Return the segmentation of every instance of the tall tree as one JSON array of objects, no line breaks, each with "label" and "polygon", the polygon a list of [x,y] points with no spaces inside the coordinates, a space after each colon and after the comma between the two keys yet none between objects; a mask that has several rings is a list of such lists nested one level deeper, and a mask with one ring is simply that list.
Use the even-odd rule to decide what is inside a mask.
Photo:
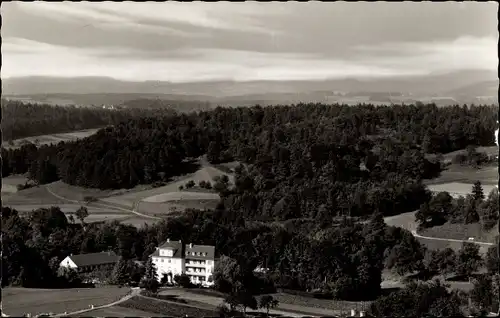
[{"label": "tall tree", "polygon": [[480,201],[484,200],[485,196],[484,193],[483,188],[480,181],[476,181],[473,186],[472,189],[472,194],[474,198],[474,200],[479,201]]},{"label": "tall tree", "polygon": [[82,206],[75,212],[75,214],[78,220],[79,219],[82,224],[84,224],[84,222],[85,218],[89,216],[88,209],[86,207]]}]

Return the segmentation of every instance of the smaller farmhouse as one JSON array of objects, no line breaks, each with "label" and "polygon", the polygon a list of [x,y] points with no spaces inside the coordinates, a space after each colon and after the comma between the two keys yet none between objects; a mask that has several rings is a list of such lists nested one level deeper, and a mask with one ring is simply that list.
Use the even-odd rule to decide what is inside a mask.
[{"label": "smaller farmhouse", "polygon": [[118,261],[119,257],[113,252],[102,252],[98,253],[94,253],[74,255],[67,256],[60,264],[60,267],[69,268],[76,270],[79,272],[87,272],[91,271],[98,270],[112,269]]}]

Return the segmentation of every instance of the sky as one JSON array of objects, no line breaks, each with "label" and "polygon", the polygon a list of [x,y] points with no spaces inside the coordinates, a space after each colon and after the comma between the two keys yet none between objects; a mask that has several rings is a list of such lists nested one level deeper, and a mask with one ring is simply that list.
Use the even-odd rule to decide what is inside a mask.
[{"label": "sky", "polygon": [[248,1],[243,3],[209,2],[40,2],[9,2],[1,4],[2,24],[2,78],[28,76],[57,76],[61,77],[102,76],[129,81],[156,81],[189,82],[213,80],[315,80],[350,77],[365,78],[422,75],[467,70],[497,70],[498,58],[497,3],[461,2],[375,2],[287,2],[261,3]]}]

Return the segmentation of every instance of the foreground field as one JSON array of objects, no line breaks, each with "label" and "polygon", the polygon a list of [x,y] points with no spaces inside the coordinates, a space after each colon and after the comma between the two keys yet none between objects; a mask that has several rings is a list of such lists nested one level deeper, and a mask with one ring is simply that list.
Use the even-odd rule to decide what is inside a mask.
[{"label": "foreground field", "polygon": [[30,313],[33,315],[41,313],[57,313],[70,312],[88,308],[91,305],[97,306],[107,304],[117,300],[126,295],[131,290],[128,288],[106,287],[100,288],[57,289],[6,288],[2,289],[2,309],[7,315],[14,316],[21,316],[25,313]]},{"label": "foreground field", "polygon": [[72,317],[152,317],[156,315],[156,313],[153,313],[135,309],[122,307],[118,305],[115,306],[99,309],[94,310],[80,314],[72,315]]},{"label": "foreground field", "polygon": [[13,140],[12,143],[5,142],[1,145],[7,149],[11,149],[18,148],[24,144],[33,143],[37,145],[41,145],[56,144],[60,142],[73,141],[79,139],[85,138],[92,135],[100,129],[89,129],[87,130],[83,130],[66,133],[53,134],[45,135],[41,135]]},{"label": "foreground field", "polygon": [[[337,314],[346,313],[352,309],[366,309],[369,303],[367,302],[358,302],[336,301],[323,299],[319,299],[282,293],[276,293],[271,295],[280,302],[276,309],[269,312],[272,314],[302,317],[306,315],[319,316],[331,316]],[[223,302],[223,297],[219,293],[209,290],[191,289],[193,290],[179,289],[171,289],[161,292],[162,295],[176,295],[184,299],[190,299],[216,306]]]},{"label": "foreground field", "polygon": [[182,317],[186,316],[199,318],[208,317],[214,317],[219,316],[215,309],[216,308],[210,309],[199,308],[192,306],[164,301],[152,298],[140,296],[136,296],[120,304],[120,307],[130,308],[130,309],[148,312],[151,312],[165,316],[178,317]]}]

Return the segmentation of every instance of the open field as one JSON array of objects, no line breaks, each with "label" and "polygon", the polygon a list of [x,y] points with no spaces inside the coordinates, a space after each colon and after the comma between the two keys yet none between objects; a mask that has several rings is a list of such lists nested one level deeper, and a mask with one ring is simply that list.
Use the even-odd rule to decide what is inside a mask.
[{"label": "open field", "polygon": [[180,201],[174,201],[162,203],[156,203],[146,202],[142,201],[137,204],[136,210],[144,214],[160,217],[164,217],[168,215],[173,215],[176,213],[181,212],[187,209],[197,209],[201,210],[208,209],[215,209],[219,201],[220,200],[184,200]]},{"label": "open field", "polygon": [[[127,189],[107,190],[103,190],[92,188],[86,188],[67,184],[61,181],[57,181],[52,183],[45,185],[51,191],[59,196],[70,200],[83,201],[86,196],[98,198],[109,197],[109,196],[120,195],[129,191],[133,191],[137,189]],[[147,186],[137,186],[141,190]]]},{"label": "open field", "polygon": [[[450,182],[450,183],[437,184],[433,184],[427,185],[430,191],[435,192],[447,191],[452,197],[457,198],[460,196],[465,196],[472,193],[473,183]],[[482,184],[483,191],[486,196],[493,190],[497,187],[494,185],[488,185]]]},{"label": "open field", "polygon": [[12,193],[6,196],[2,192],[2,204],[5,206],[28,205],[52,205],[67,204],[68,202],[54,196],[49,192],[45,186],[38,186]]},{"label": "open field", "polygon": [[[438,250],[442,249],[449,248],[453,249],[454,251],[458,251],[462,248],[463,244],[462,242],[452,241],[440,240],[436,240],[424,238],[417,238],[420,243],[430,250]],[[479,245],[479,250],[480,254],[485,255],[487,252],[490,246],[484,245]]]},{"label": "open field", "polygon": [[[355,302],[339,301],[294,295],[280,292],[271,295],[280,302],[278,306],[274,311],[269,312],[284,315],[288,313],[297,313],[300,318],[305,315],[324,316],[331,316],[335,314],[345,313],[355,308],[360,309],[368,307],[368,302]],[[188,290],[182,289],[174,289],[161,292],[163,295],[173,294],[177,295],[183,299],[192,299],[217,306],[219,304],[223,301],[223,297],[218,293],[211,290],[199,289],[192,289]]]},{"label": "open field", "polygon": [[425,184],[431,185],[432,184],[441,184],[457,182],[460,183],[472,184],[478,180],[485,186],[493,186],[498,185],[498,165],[489,165],[479,168],[479,169],[471,167],[452,164],[446,168],[446,170],[442,171],[440,177],[430,180],[425,180]]},{"label": "open field", "polygon": [[415,217],[416,211],[412,211],[414,212],[409,212],[400,214],[398,215],[387,217],[384,218],[385,223],[390,226],[400,227],[405,229],[409,231],[413,231],[417,230],[418,225],[415,220]]},{"label": "open field", "polygon": [[[490,156],[494,155],[498,155],[498,147],[496,146],[490,146],[488,147],[478,147],[477,146],[476,151],[480,153],[483,152]],[[459,154],[465,154],[467,150],[463,149],[452,152],[444,154],[442,156],[444,162],[451,162],[454,157]],[[426,157],[430,158],[434,158],[437,156],[434,154],[428,154],[430,155],[426,155]]]},{"label": "open field", "polygon": [[2,300],[3,310],[7,315],[16,316],[21,316],[25,313],[30,313],[34,316],[35,314],[52,312],[57,313],[70,312],[88,308],[92,304],[96,306],[107,304],[117,300],[124,296],[129,292],[130,288],[106,287],[100,288],[87,288],[65,289],[41,289],[19,288],[4,288],[2,291]]},{"label": "open field", "polygon": [[[179,191],[179,186],[184,186],[188,181],[192,180],[197,184],[201,181],[212,181],[215,176],[220,176],[224,174],[223,172],[213,167],[205,166],[194,173],[183,176],[165,186],[143,191],[133,191],[120,195],[111,197],[103,198],[103,201],[129,207],[133,207],[138,201],[163,202],[170,200],[176,201],[185,199],[190,200],[197,200],[218,199],[218,195],[209,190],[203,191],[193,191],[187,192]],[[231,182],[234,182],[234,176],[227,174]],[[139,209],[138,212],[142,212]]]},{"label": "open field", "polygon": [[13,193],[17,192],[17,185],[21,184],[25,184],[28,180],[29,179],[25,176],[21,175],[12,175],[1,179],[2,180],[2,184],[1,191],[2,196],[5,193]]},{"label": "open field", "polygon": [[124,219],[121,223],[134,226],[138,228],[145,226],[143,225],[145,224],[152,225],[158,222],[157,220],[152,219],[148,218],[144,218],[137,216],[129,216],[128,218]]},{"label": "open field", "polygon": [[2,142],[2,146],[8,149],[11,149],[19,147],[26,143],[35,143],[38,145],[52,144],[56,144],[62,141],[71,141],[87,137],[95,133],[100,129],[87,129],[89,130],[84,130],[66,133],[62,133],[45,135],[41,135],[13,140],[13,145],[6,142]]},{"label": "open field", "polygon": [[157,203],[161,203],[174,201],[193,200],[219,200],[220,198],[217,193],[199,192],[177,191],[165,193],[148,197],[141,200],[145,202]]},{"label": "open field", "polygon": [[423,236],[446,238],[453,239],[464,240],[468,240],[468,238],[473,237],[475,241],[494,243],[495,239],[498,234],[498,224],[492,229],[486,232],[479,223],[469,224],[455,224],[447,223],[441,226],[437,226],[420,231],[419,230],[419,234]]},{"label": "open field", "polygon": [[152,317],[158,314],[129,308],[122,307],[117,305],[109,307],[106,308],[98,309],[79,314],[73,315],[71,317]]},{"label": "open field", "polygon": [[172,302],[163,301],[158,299],[140,296],[136,296],[120,304],[120,307],[130,308],[137,310],[156,313],[164,316],[183,317],[187,315],[191,317],[197,317],[201,318],[206,317],[214,317],[218,316],[217,312],[213,310],[198,308]]}]

